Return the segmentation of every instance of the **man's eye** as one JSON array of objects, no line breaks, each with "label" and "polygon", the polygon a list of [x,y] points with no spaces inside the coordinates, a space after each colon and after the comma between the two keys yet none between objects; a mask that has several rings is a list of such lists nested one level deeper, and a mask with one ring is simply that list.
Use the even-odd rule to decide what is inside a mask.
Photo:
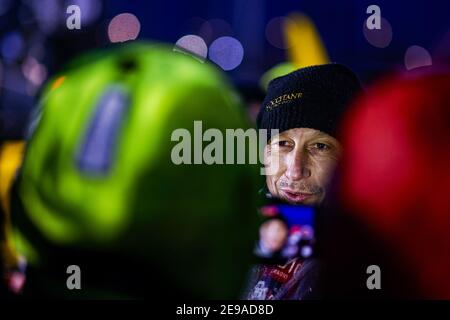
[{"label": "man's eye", "polygon": [[318,143],[314,144],[314,147],[319,150],[329,150],[330,148],[327,144],[323,143]]},{"label": "man's eye", "polygon": [[285,141],[281,140],[279,141],[278,142],[278,146],[280,147],[284,147],[289,145],[288,142],[289,141]]}]

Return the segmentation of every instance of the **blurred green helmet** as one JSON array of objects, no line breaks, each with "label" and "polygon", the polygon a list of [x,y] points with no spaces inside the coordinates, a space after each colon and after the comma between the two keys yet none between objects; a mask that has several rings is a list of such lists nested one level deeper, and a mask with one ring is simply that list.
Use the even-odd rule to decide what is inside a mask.
[{"label": "blurred green helmet", "polygon": [[44,91],[39,108],[31,124],[30,135],[17,189],[17,203],[13,208],[14,238],[17,248],[27,259],[35,274],[29,277],[32,284],[53,289],[56,294],[75,294],[66,288],[66,268],[71,264],[80,266],[83,289],[76,294],[95,297],[114,296],[145,296],[152,290],[162,294],[209,298],[236,298],[249,266],[256,229],[254,198],[256,191],[257,167],[245,165],[174,164],[171,158],[172,149],[178,142],[171,139],[174,129],[186,128],[194,138],[194,120],[202,121],[203,130],[214,127],[224,133],[227,128],[248,128],[248,123],[236,93],[214,67],[159,44],[134,43],[88,55],[78,59],[50,83]]}]

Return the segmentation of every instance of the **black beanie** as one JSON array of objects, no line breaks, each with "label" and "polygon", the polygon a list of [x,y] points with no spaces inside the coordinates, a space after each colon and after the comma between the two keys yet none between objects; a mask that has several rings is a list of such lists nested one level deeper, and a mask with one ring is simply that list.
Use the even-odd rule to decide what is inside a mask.
[{"label": "black beanie", "polygon": [[280,133],[293,128],[309,128],[319,130],[335,137],[337,126],[343,114],[356,94],[361,90],[361,85],[356,75],[348,68],[340,64],[332,63],[303,68],[290,73],[284,76],[276,78],[269,83],[268,92],[260,109],[257,119],[258,129],[268,129],[268,141],[271,137],[270,129],[278,129]]}]

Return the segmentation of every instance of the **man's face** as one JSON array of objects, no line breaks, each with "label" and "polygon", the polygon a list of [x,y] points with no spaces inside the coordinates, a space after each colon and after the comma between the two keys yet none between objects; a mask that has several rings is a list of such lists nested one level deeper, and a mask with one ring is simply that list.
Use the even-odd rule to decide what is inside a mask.
[{"label": "man's face", "polygon": [[283,132],[276,136],[272,137],[265,149],[265,160],[266,168],[270,174],[266,176],[266,181],[268,188],[272,195],[293,204],[317,205],[325,198],[325,189],[334,170],[341,153],[341,147],[338,141],[334,138],[327,134],[317,130],[306,128],[295,128]]}]

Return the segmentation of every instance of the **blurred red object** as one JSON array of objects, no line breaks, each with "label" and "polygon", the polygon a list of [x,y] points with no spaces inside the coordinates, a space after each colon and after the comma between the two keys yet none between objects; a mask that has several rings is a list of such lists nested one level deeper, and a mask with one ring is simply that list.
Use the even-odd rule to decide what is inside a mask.
[{"label": "blurred red object", "polygon": [[389,244],[389,253],[403,269],[414,276],[419,297],[437,299],[450,299],[450,73],[428,69],[432,71],[392,77],[381,81],[366,92],[355,104],[344,123],[341,137],[344,147],[344,155],[342,164],[340,194],[345,207],[349,208],[356,219],[370,228],[376,236]]}]

